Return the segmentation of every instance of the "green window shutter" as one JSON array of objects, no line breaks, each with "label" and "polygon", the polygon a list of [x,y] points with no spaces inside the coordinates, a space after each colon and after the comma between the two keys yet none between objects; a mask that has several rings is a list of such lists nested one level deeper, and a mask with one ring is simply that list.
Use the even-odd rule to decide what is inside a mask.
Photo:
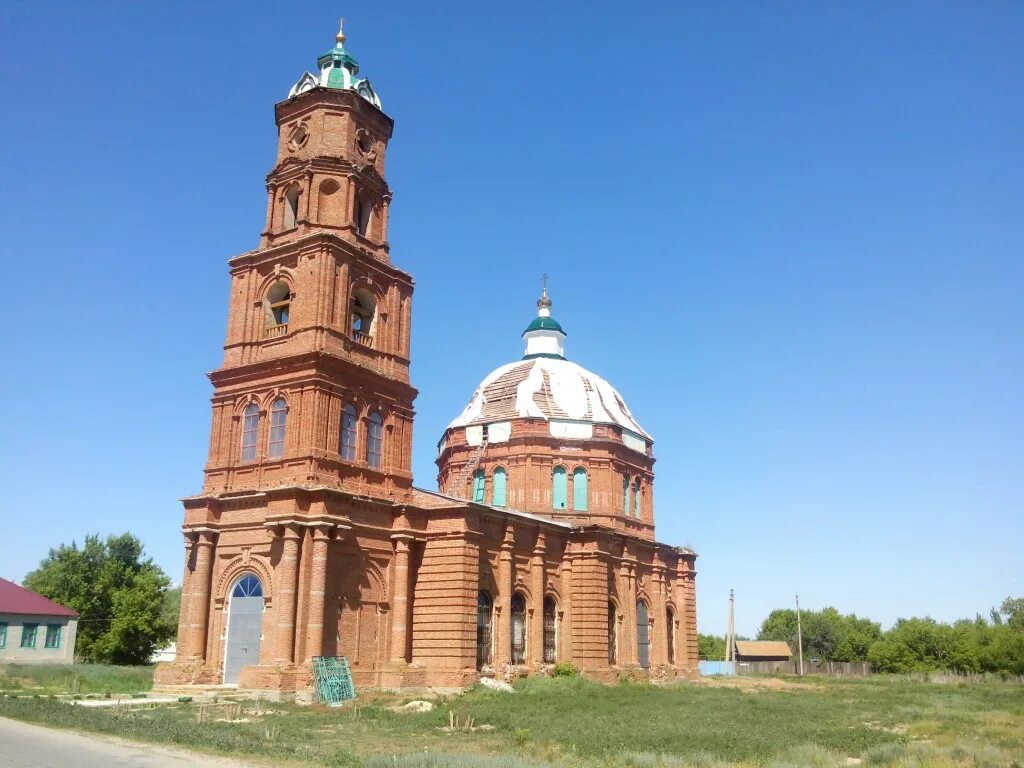
[{"label": "green window shutter", "polygon": [[553,509],[565,509],[567,506],[567,473],[564,467],[559,466],[554,468],[553,473]]},{"label": "green window shutter", "polygon": [[0,625],[0,648],[5,648],[7,643],[7,635],[8,623],[2,622]]},{"label": "green window shutter", "polygon": [[478,470],[474,473],[473,482],[473,502],[484,502],[485,492],[485,475],[483,470]]},{"label": "green window shutter", "polygon": [[497,468],[492,475],[492,502],[493,506],[506,506],[507,486],[507,472],[502,468]]},{"label": "green window shutter", "polygon": [[59,648],[61,637],[61,625],[53,624],[47,625],[44,646],[46,648]]},{"label": "green window shutter", "polygon": [[36,636],[38,624],[29,624],[25,623],[22,628],[21,647],[26,648],[34,648],[36,643]]},{"label": "green window shutter", "polygon": [[573,473],[573,508],[577,511],[587,511],[588,507],[588,478],[586,470],[581,467],[577,467]]}]

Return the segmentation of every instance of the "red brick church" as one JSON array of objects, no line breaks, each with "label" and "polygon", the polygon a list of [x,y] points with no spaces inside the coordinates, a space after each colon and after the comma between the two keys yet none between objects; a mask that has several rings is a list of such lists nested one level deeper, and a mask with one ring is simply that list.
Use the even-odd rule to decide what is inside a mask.
[{"label": "red brick church", "polygon": [[565,335],[545,290],[524,335],[525,356],[487,375],[462,413],[447,428],[438,446],[438,493],[413,486],[411,455],[415,391],[409,377],[413,279],[392,262],[387,235],[390,190],[385,178],[385,155],[394,124],[338,33],[337,44],[318,59],[318,72],[305,74],[275,109],[279,136],[276,163],[267,177],[267,218],[258,249],[231,258],[229,313],[223,364],[210,375],[214,387],[210,445],[202,492],[184,500],[186,556],[177,661],[158,666],[157,683],[237,684],[244,688],[290,691],[308,687],[313,656],[342,655],[349,659],[357,685],[392,688],[469,686],[482,675],[540,672],[562,660],[596,678],[693,676],[697,667],[694,551],[655,541],[652,440],[610,384],[566,358]]}]

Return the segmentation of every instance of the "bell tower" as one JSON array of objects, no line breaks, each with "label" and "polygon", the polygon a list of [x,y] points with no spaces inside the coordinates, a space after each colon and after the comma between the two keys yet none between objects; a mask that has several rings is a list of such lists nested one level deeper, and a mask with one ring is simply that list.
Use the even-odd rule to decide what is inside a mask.
[{"label": "bell tower", "polygon": [[204,494],[242,492],[293,484],[335,487],[358,494],[400,501],[410,494],[414,390],[409,381],[410,322],[413,280],[391,264],[387,235],[388,207],[392,197],[385,176],[385,157],[394,122],[382,111],[379,97],[344,44],[345,34],[339,29],[335,46],[318,58],[318,74],[305,73],[275,108],[278,137],[276,162],[267,176],[267,214],[259,248],[230,259],[231,289],[224,363],[209,376],[215,387],[209,457],[205,472]]}]

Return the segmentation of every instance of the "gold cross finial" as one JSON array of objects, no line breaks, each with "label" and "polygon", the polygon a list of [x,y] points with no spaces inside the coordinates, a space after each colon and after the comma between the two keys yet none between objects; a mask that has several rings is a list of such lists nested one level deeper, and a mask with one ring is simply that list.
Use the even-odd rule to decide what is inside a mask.
[{"label": "gold cross finial", "polygon": [[551,307],[552,303],[548,295],[548,284],[549,276],[547,273],[543,273],[541,277],[542,285],[542,295],[537,304],[538,308],[545,310]]},{"label": "gold cross finial", "polygon": [[344,25],[345,19],[341,16],[339,24],[339,30],[336,36],[337,43],[344,43],[346,39],[344,32]]}]

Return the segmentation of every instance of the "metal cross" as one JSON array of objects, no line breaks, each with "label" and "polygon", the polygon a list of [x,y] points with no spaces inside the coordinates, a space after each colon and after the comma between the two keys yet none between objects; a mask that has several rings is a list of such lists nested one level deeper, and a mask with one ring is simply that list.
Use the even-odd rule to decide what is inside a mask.
[{"label": "metal cross", "polygon": [[547,290],[549,275],[547,273],[542,273],[542,287],[545,294]]}]

